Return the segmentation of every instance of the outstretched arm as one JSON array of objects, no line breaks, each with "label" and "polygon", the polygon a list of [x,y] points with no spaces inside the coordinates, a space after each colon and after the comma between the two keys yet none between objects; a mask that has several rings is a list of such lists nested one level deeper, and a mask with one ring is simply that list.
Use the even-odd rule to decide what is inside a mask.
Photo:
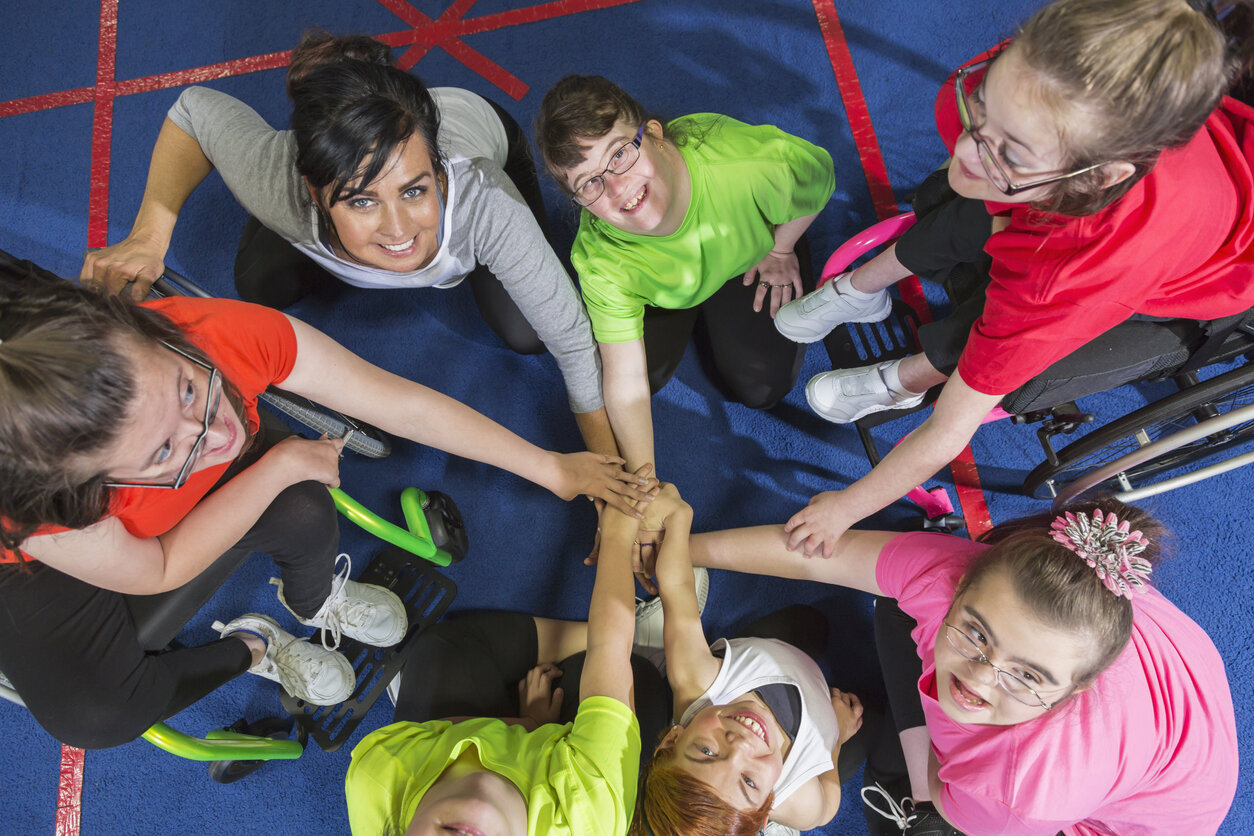
[{"label": "outstretched arm", "polygon": [[893,532],[852,530],[844,532],[837,542],[832,559],[825,561],[812,560],[787,547],[787,535],[782,524],[696,534],[691,539],[692,562],[698,566],[839,585],[880,595],[881,591],[876,580],[876,564],[885,545],[899,533]]},{"label": "outstretched arm", "polygon": [[721,663],[712,654],[701,623],[689,546],[693,511],[683,500],[674,485],[665,482],[658,496],[647,511],[642,527],[663,530],[662,541],[657,563],[657,581],[664,614],[663,637],[667,660],[668,678],[673,693],[675,716],[679,716],[707,690],[717,676]]},{"label": "outstretched arm", "polygon": [[289,317],[296,335],[297,357],[293,370],[282,383],[286,389],[373,424],[390,433],[457,455],[505,469],[544,487],[567,501],[581,494],[603,499],[632,516],[639,514],[627,499],[649,501],[648,493],[640,487],[649,480],[621,470],[621,459],[592,453],[559,454],[539,448],[462,403],[429,388],[386,371],[362,359],[311,326]]},{"label": "outstretched arm", "polygon": [[625,703],[634,710],[633,679],[630,660],[634,628],[634,586],[631,570],[631,551],[637,525],[636,520],[608,508],[602,516],[602,541],[588,618],[588,649],[580,684],[580,700],[599,695],[608,696]]},{"label": "outstretched arm", "polygon": [[930,417],[895,448],[867,475],[844,490],[821,493],[787,522],[785,528],[789,535],[788,548],[801,550],[807,557],[830,557],[839,538],[851,525],[887,506],[930,477],[956,457],[969,442],[985,417],[1004,395],[988,395],[969,388],[956,372],[945,385]]},{"label": "outstretched arm", "polygon": [[178,216],[185,201],[214,168],[196,140],[166,117],[154,146],[143,198],[130,234],[122,241],[109,247],[89,253],[85,258],[80,277],[86,285],[110,294],[119,292],[130,282],[132,298],[137,302],[146,298],[151,285],[164,271],[164,261]]}]

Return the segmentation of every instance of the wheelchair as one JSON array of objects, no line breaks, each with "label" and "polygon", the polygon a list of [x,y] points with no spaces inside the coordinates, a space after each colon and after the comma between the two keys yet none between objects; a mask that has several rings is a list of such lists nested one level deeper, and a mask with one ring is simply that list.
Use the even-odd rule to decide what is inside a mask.
[{"label": "wheelchair", "polygon": [[[1036,425],[1044,457],[1023,479],[1024,493],[1062,505],[1091,490],[1111,492],[1121,500],[1131,502],[1218,475],[1254,461],[1254,364],[1248,362],[1254,349],[1254,310],[1209,323],[1191,320],[1125,321],[1061,360],[1006,397],[986,421],[1007,418],[1015,423]],[[918,314],[906,303],[896,300],[889,318],[880,323],[850,323],[838,327],[825,341],[834,368],[856,367],[917,352]],[[1060,448],[1054,439],[1094,422],[1094,416],[1078,409],[1076,399],[1128,384],[1173,383],[1176,391],[1094,429]],[[859,259],[894,240],[915,222],[912,211],[875,224],[837,248],[825,264],[818,285],[833,279]],[[931,405],[939,394],[940,386],[934,388],[919,407],[874,413],[854,422],[872,467],[881,457],[870,429]],[[951,530],[963,524],[946,499],[918,489],[909,497],[922,506],[929,519],[924,527]]]},{"label": "wheelchair", "polygon": [[[379,649],[346,639],[339,648],[353,666],[357,685],[348,699],[334,707],[311,706],[284,693],[281,700],[290,718],[266,717],[251,723],[241,719],[228,728],[213,730],[200,739],[180,732],[163,723],[156,723],[140,736],[159,748],[186,759],[210,762],[210,776],[220,783],[231,783],[255,771],[268,761],[299,758],[310,736],[326,751],[334,751],[347,739],[402,667],[404,647],[425,628],[439,620],[457,595],[454,583],[433,568],[460,561],[468,553],[468,541],[461,515],[450,496],[410,487],[400,495],[405,528],[386,521],[337,488],[328,489],[339,513],[394,546],[375,558],[356,580],[377,584],[393,591],[406,607],[410,628],[405,638],[392,648]],[[230,549],[185,586],[157,595],[125,596],[143,649],[154,652],[171,648],[179,631],[207,604],[219,588],[251,554],[243,549]],[[346,437],[346,448],[375,459],[389,454],[391,441],[381,431],[273,387],[260,398],[277,413],[296,419],[317,433]],[[154,286],[154,295],[210,295],[189,280],[170,270]],[[0,268],[21,274],[42,269],[0,250]],[[25,707],[25,701],[0,670],[0,698]],[[262,411],[263,430],[288,431],[275,415]]]}]

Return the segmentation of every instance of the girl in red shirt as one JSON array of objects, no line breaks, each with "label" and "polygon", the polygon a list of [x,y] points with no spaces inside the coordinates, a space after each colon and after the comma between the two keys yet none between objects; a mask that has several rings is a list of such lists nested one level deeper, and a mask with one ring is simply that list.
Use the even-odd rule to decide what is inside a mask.
[{"label": "girl in red shirt", "polygon": [[957,298],[954,318],[920,330],[924,353],[863,368],[824,373],[809,381],[806,398],[819,415],[841,424],[875,411],[918,405],[929,387],[945,383],[932,415],[865,477],[844,490],[821,493],[788,521],[789,546],[827,557],[840,533],[929,477],[964,448],[985,416],[1004,396],[1084,344],[1133,315],[1209,320],[1241,313],[1254,304],[1254,109],[1222,97],[1239,65],[1209,3],[1197,0],[1057,0],[1038,12],[1007,47],[961,69],[938,102],[938,122],[954,156],[921,190],[917,226],[877,258],[780,310],[775,325],[785,335],[802,342],[817,340],[842,322],[875,321],[888,314],[887,287],[912,273],[942,279]]},{"label": "girl in red shirt", "polygon": [[621,474],[621,460],[592,453],[558,454],[539,449],[459,402],[371,365],[309,326],[268,308],[223,299],[171,298],[138,306],[94,295],[24,263],[0,263],[0,562],[0,658],[0,669],[52,736],[84,749],[125,743],[246,670],[277,680],[291,693],[318,705],[346,700],[357,683],[344,656],[295,638],[266,616],[250,615],[216,626],[223,638],[208,645],[169,650],[139,634],[126,597],[166,593],[194,580],[231,549],[267,551],[281,568],[280,599],[302,623],[378,646],[394,645],[406,632],[404,608],[391,592],[347,579],[351,567],[337,557],[336,514],[325,486],[338,486],[342,439],[306,439],[267,431],[257,413],[256,396],[272,384],[357,416],[396,435],[513,471],[567,498],[590,494],[635,515],[625,496],[647,499],[639,476]]}]

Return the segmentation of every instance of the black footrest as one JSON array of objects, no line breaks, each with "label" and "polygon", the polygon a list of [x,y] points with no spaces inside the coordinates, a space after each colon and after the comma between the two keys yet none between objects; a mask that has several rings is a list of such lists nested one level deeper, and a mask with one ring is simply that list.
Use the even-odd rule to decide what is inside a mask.
[{"label": "black footrest", "polygon": [[[406,647],[422,631],[439,620],[456,596],[456,585],[426,561],[400,549],[393,548],[380,553],[356,580],[385,587],[395,593],[406,606],[409,628],[404,639],[391,648],[375,648],[353,640],[344,640],[339,649],[349,660],[355,670],[357,686],[349,699],[335,706],[313,706],[283,692],[282,701],[285,708],[316,743],[325,751],[336,751],[352,733],[401,668]],[[320,633],[310,638],[310,642],[320,642]]]}]

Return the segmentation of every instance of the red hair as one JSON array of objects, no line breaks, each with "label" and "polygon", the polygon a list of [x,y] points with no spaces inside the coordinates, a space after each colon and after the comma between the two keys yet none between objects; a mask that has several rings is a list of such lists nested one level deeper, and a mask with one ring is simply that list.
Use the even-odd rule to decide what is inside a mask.
[{"label": "red hair", "polygon": [[629,832],[630,836],[755,836],[765,827],[774,799],[773,792],[759,809],[750,811],[739,810],[724,801],[711,786],[673,764],[673,751],[660,747],[655,751],[653,762],[645,769],[635,817]]}]

